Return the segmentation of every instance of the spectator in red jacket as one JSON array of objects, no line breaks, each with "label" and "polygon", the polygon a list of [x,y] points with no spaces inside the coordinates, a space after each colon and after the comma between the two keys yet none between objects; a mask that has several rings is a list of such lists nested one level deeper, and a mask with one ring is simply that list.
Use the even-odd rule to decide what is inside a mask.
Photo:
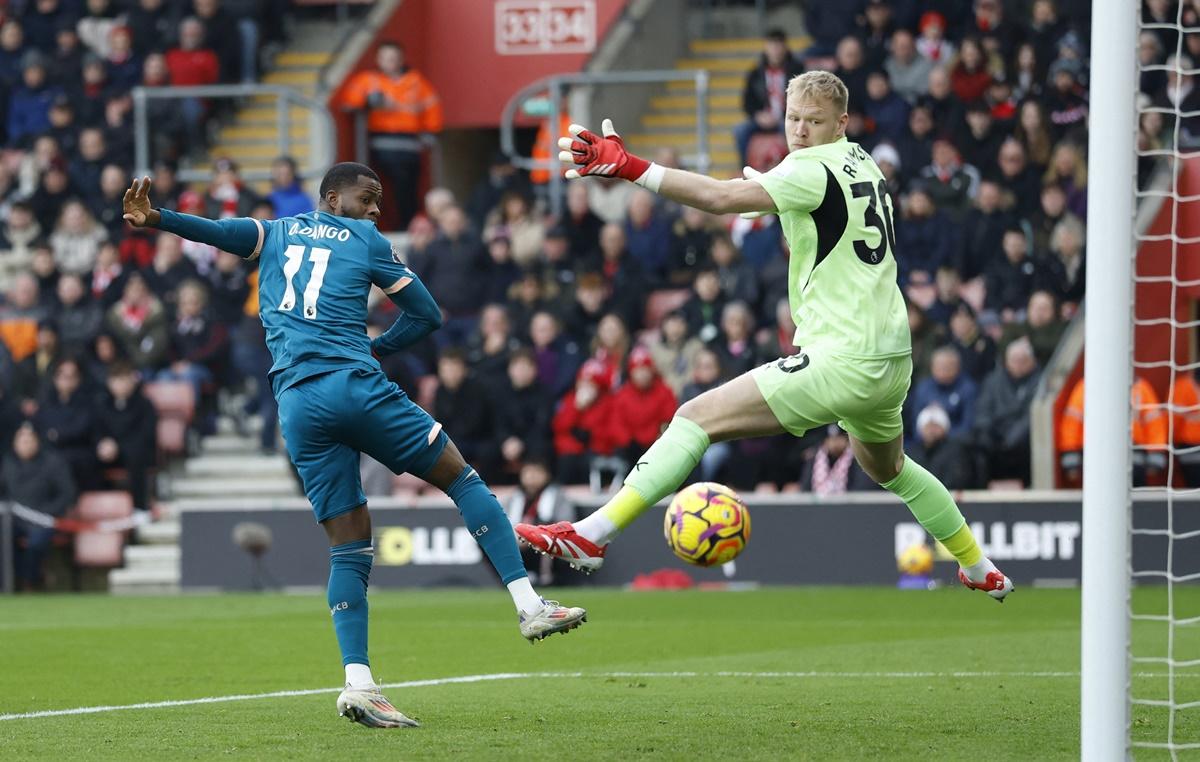
[{"label": "spectator in red jacket", "polygon": [[612,416],[619,432],[618,441],[619,447],[628,449],[635,456],[644,450],[656,440],[673,416],[678,404],[675,395],[661,378],[650,353],[646,348],[639,346],[631,352],[628,362],[628,381],[613,395]]},{"label": "spectator in red jacket", "polygon": [[598,456],[612,456],[618,447],[620,434],[612,406],[613,398],[610,393],[608,372],[603,362],[588,360],[580,369],[575,388],[564,397],[552,421],[552,431],[555,450],[558,460],[559,481],[570,485],[588,481],[592,458]]},{"label": "spectator in red jacket", "polygon": [[987,67],[986,55],[978,39],[969,37],[961,43],[958,60],[950,72],[953,92],[964,103],[969,104],[982,98],[992,82],[992,76]]},{"label": "spectator in red jacket", "polygon": [[179,28],[179,45],[166,53],[166,61],[172,85],[179,86],[216,84],[219,80],[220,64],[214,51],[203,46],[205,31],[204,24],[192,16],[182,21]]},{"label": "spectator in red jacket", "polygon": [[[220,64],[215,53],[210,49],[202,47],[206,32],[203,23],[192,16],[182,21],[179,28],[179,45],[166,53],[166,63],[172,86],[206,85],[217,84],[220,74]],[[191,127],[189,138],[191,145],[199,145],[203,137],[202,131],[206,109],[204,100],[196,98],[186,98],[179,101],[185,123]]]}]

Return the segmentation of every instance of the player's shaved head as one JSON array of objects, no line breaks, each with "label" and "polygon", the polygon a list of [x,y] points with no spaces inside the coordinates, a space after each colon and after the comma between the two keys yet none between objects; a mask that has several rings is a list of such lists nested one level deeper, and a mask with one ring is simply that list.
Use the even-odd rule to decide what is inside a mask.
[{"label": "player's shaved head", "polygon": [[372,179],[377,183],[381,183],[378,175],[369,167],[363,164],[355,162],[342,162],[332,166],[325,174],[319,187],[319,194],[323,199],[329,191],[341,191],[350,186],[358,185],[360,176]]},{"label": "player's shaved head", "polygon": [[379,220],[383,189],[378,176],[369,166],[354,162],[344,162],[336,164],[328,170],[321,182],[319,191],[320,195],[319,210],[354,219],[368,219]]}]

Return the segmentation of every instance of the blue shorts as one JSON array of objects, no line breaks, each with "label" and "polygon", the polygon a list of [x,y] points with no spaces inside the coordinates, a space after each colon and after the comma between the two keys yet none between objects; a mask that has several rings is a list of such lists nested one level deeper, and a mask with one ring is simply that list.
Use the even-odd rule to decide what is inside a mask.
[{"label": "blue shorts", "polygon": [[360,479],[360,453],[366,453],[397,473],[408,472],[421,477],[435,464],[449,439],[439,424],[381,372],[349,368],[312,377],[284,390],[278,397],[281,430],[291,460],[297,468],[318,523],[345,513],[367,502]]}]

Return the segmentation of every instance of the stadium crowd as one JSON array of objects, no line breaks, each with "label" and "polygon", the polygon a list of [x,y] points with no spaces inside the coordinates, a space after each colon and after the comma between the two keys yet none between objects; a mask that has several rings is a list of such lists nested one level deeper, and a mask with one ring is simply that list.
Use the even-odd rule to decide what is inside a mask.
[{"label": "stadium crowd", "polygon": [[[1029,407],[1041,373],[1084,294],[1088,3],[1043,1],[912,2],[807,2],[810,48],[793,52],[779,29],[766,34],[760,64],[747,74],[743,100],[747,120],[733,132],[745,163],[766,170],[782,152],[783,95],[788,78],[808,68],[831,68],[851,91],[849,137],[870,151],[887,176],[894,203],[897,259],[914,337],[914,382],[906,410],[911,449],[952,488],[983,487],[996,480],[1029,480]],[[524,179],[497,159],[486,180],[460,205],[439,190],[427,199],[425,215],[414,223],[411,263],[447,312],[447,325],[425,351],[392,364],[416,377],[435,368],[440,382],[433,399],[438,419],[491,478],[503,484],[531,451],[554,458],[559,480],[599,482],[607,471],[620,472],[652,440],[678,403],[754,366],[795,352],[786,297],[787,253],[775,218],[722,220],[674,207],[628,184],[599,181],[569,184],[563,218],[546,220],[531,209]],[[833,428],[797,441],[787,437],[717,445],[708,453],[697,474],[745,488],[805,489],[822,494],[869,486],[852,465],[844,434]],[[1143,140],[1162,140],[1165,125],[1143,123]],[[1165,77],[1146,98],[1177,97]],[[1157,61],[1175,44],[1163,39]]]},{"label": "stadium crowd", "polygon": [[[242,261],[230,255],[129,229],[121,218],[121,196],[128,185],[134,157],[131,89],[137,85],[182,85],[256,81],[259,63],[283,42],[282,0],[12,0],[0,3],[0,302],[0,495],[53,516],[64,516],[82,491],[109,487],[129,490],[135,507],[150,508],[158,455],[156,408],[141,391],[142,383],[165,379],[187,380],[207,400],[237,369],[263,379],[267,368],[261,334],[234,344],[229,332],[256,328],[241,310],[250,288]],[[158,196],[164,204],[213,216],[254,211],[231,162],[219,163],[212,183],[201,193],[182,187],[174,177],[178,160],[202,154],[218,104],[191,99],[178,104],[151,100],[149,105]],[[19,579],[35,583],[53,531],[16,521]],[[291,212],[312,207],[288,174],[295,164],[281,159],[276,189],[266,201]]]},{"label": "stadium crowd", "polygon": [[[951,488],[984,487],[996,479],[1029,480],[1029,406],[1041,372],[1084,294],[1089,3],[1076,0],[941,2],[808,2],[809,49],[793,52],[780,32],[766,35],[761,64],[746,75],[746,119],[736,135],[750,163],[778,148],[783,82],[805,68],[832,68],[850,86],[850,139],[862,144],[885,171],[894,201],[897,257],[914,341],[914,381],[906,411],[911,451]],[[31,457],[47,459],[46,475],[70,471],[73,491],[105,486],[118,464],[139,508],[150,505],[155,447],[153,414],[136,385],[167,378],[191,384],[200,403],[195,425],[200,434],[214,430],[218,402],[234,389],[262,416],[261,448],[275,451],[277,434],[252,268],[230,253],[124,225],[119,206],[132,164],[129,88],[134,84],[235,81],[255,74],[246,39],[280,39],[271,3],[192,0],[188,17],[164,0],[10,1],[0,26],[0,130],[0,436],[9,474]],[[722,219],[674,206],[631,184],[602,180],[568,183],[563,215],[549,219],[529,177],[497,156],[466,199],[433,188],[409,226],[409,262],[445,311],[445,327],[410,351],[383,360],[384,371],[432,411],[466,456],[494,484],[513,484],[530,463],[564,483],[606,484],[655,438],[678,404],[758,364],[797,352],[787,297],[788,254],[776,218]],[[799,440],[787,436],[715,445],[695,475],[744,488],[803,490],[825,495],[871,486],[854,464],[844,432],[834,426]],[[207,188],[188,188],[176,180],[174,163],[206,138],[200,120],[165,111],[156,117],[155,203],[208,216],[283,216],[313,208],[289,158],[276,161],[272,192],[261,197],[246,186],[231,159],[218,159]],[[1141,82],[1147,103],[1194,99],[1191,82],[1150,72]],[[1177,42],[1159,29],[1142,38],[1142,62],[1164,61]],[[1141,121],[1142,145],[1162,145],[1171,125],[1152,114]],[[378,299],[371,313],[371,331],[382,331],[395,317],[389,300]],[[1170,2],[1148,0],[1146,14],[1174,14]],[[1182,48],[1200,55],[1200,35],[1188,34]],[[10,446],[24,421],[22,448]]]}]

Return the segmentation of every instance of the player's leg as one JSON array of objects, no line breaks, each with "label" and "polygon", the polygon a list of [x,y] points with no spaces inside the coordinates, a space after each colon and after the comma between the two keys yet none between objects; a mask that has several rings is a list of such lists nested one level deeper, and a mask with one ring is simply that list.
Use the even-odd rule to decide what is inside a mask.
[{"label": "player's leg", "polygon": [[994,599],[1001,600],[1012,590],[1012,583],[985,557],[949,491],[938,479],[904,453],[902,408],[911,376],[911,361],[907,358],[894,360],[863,362],[843,371],[844,384],[853,394],[848,414],[841,424],[848,431],[855,457],[868,476],[904,501],[918,522],[957,559],[961,567],[960,577],[969,588],[986,590]]},{"label": "player's leg", "polygon": [[338,398],[344,386],[343,372],[317,377],[284,391],[279,398],[280,420],[289,455],[298,472],[317,519],[326,532],[330,543],[330,571],[327,588],[327,601],[343,662],[346,687],[336,702],[340,714],[370,727],[411,727],[417,724],[395,709],[382,694],[371,673],[367,654],[368,618],[367,587],[373,560],[371,523],[359,481],[359,452],[333,440],[329,433],[339,417]]},{"label": "player's leg", "polygon": [[986,591],[992,597],[1001,601],[1013,588],[1012,584],[983,553],[949,491],[935,476],[903,453],[903,435],[886,442],[865,442],[851,434],[851,444],[856,458],[863,469],[871,478],[903,500],[920,524],[958,560],[963,583],[969,587]]},{"label": "player's leg", "polygon": [[368,613],[367,595],[368,581],[373,562],[371,522],[367,506],[363,504],[347,512],[322,521],[330,542],[330,572],[327,595],[336,636],[342,654],[346,677],[345,687],[336,701],[339,714],[369,727],[386,728],[419,727],[418,723],[397,710],[382,693],[371,672],[367,655]]},{"label": "player's leg", "polygon": [[574,628],[585,620],[586,612],[580,608],[567,608],[543,600],[530,584],[510,522],[495,497],[436,422],[381,373],[355,375],[354,389],[347,397],[354,412],[346,417],[341,430],[342,440],[373,457],[396,473],[410,472],[442,490],[455,502],[466,526],[481,547],[510,593],[520,616],[522,634],[530,640]]},{"label": "player's leg", "polygon": [[547,526],[518,524],[517,534],[534,549],[562,558],[577,567],[589,572],[603,564],[604,546],[651,506],[680,487],[712,443],[748,437],[775,435],[785,430],[768,404],[755,376],[756,370],[746,373],[683,404],[663,434],[636,462],[617,494],[601,508],[577,523],[563,522]]},{"label": "player's leg", "polygon": [[467,528],[483,549],[510,593],[518,613],[522,635],[533,642],[556,632],[567,632],[586,621],[586,611],[578,607],[566,607],[540,597],[530,583],[510,521],[497,500],[475,470],[466,463],[454,443],[448,439],[438,459],[421,477],[447,494],[456,504]]}]

